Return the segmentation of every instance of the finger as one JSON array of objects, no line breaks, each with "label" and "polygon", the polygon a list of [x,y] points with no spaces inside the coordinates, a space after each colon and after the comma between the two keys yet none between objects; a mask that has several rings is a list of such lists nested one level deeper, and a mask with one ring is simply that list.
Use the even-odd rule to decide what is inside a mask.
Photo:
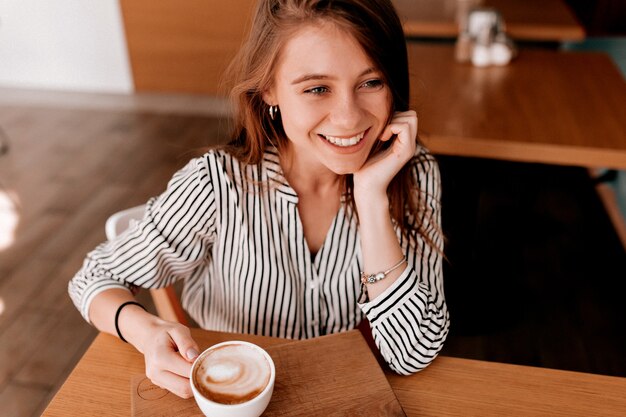
[{"label": "finger", "polygon": [[189,362],[193,362],[199,354],[199,348],[197,343],[193,339],[188,328],[181,325],[171,330],[169,333],[174,343],[178,349],[180,355]]},{"label": "finger", "polygon": [[189,378],[180,376],[166,371],[161,371],[155,378],[151,380],[154,384],[169,391],[182,398],[186,399],[192,397],[193,393],[191,389]]},{"label": "finger", "polygon": [[385,142],[391,139],[393,135],[393,133],[391,133],[387,128],[381,134],[379,138],[380,141]]},{"label": "finger", "polygon": [[407,110],[409,111],[399,112],[395,112],[393,117],[391,118],[402,117],[413,117],[417,118],[417,113],[413,110]]},{"label": "finger", "polygon": [[380,134],[379,139],[380,140],[384,142],[387,141],[392,138],[395,134],[393,130],[393,124],[389,124],[384,128],[382,133]]},{"label": "finger", "polygon": [[181,376],[188,376],[191,370],[191,363],[182,357],[179,353],[172,339],[169,344],[157,347],[150,356],[150,359],[146,358],[152,368],[158,371],[161,370],[166,370]]},{"label": "finger", "polygon": [[411,128],[410,131],[412,135],[416,136],[418,128],[418,119],[417,114],[414,110],[410,110],[405,112],[396,112],[390,123],[400,123],[404,122],[409,124]]},{"label": "finger", "polygon": [[393,135],[397,135],[398,137],[402,137],[402,141],[409,141],[412,135],[411,130],[411,124],[407,122],[395,122],[388,125],[383,131],[380,137],[380,140],[385,141],[389,140]]}]

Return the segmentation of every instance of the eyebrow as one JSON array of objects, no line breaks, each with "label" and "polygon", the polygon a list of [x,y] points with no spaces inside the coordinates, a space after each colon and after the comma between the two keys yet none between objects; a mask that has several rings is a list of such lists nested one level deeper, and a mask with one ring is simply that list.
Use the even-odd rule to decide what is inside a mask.
[{"label": "eyebrow", "polygon": [[[306,74],[297,78],[291,82],[292,85],[296,85],[306,81],[315,80],[322,80],[334,78],[327,75],[321,74]],[[361,73],[359,77],[378,71],[374,67],[370,67]]]}]

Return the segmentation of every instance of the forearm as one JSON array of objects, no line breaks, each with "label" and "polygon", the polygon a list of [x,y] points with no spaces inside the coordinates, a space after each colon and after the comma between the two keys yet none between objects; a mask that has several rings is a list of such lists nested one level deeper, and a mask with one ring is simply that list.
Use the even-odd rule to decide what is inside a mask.
[{"label": "forearm", "polygon": [[[367,284],[368,300],[363,298],[359,305],[368,318],[376,344],[385,360],[395,372],[402,374],[410,374],[424,368],[435,358],[442,347],[447,335],[449,326],[449,318],[440,283],[441,279],[441,256],[435,249],[421,244],[422,250],[418,257],[415,247],[410,246],[407,253],[410,269],[403,267],[391,272],[386,278],[373,284]],[[404,255],[390,219],[391,232],[385,227],[376,228],[371,226],[374,222],[366,221],[360,228],[365,269],[374,268],[373,272],[387,268]],[[420,276],[416,275],[415,265],[419,266]],[[379,206],[375,204],[370,208],[375,212],[374,208]],[[377,219],[384,218],[379,212]],[[375,231],[379,235],[372,235]],[[369,269],[365,271],[371,273]]]},{"label": "forearm", "polygon": [[[391,220],[388,199],[386,193],[375,194],[371,193],[367,194],[363,190],[361,199],[355,192],[355,201],[359,217],[359,229],[363,262],[363,273],[373,274],[387,270],[398,263],[404,256]],[[392,271],[383,279],[374,283],[366,284],[370,300],[374,299],[392,285],[404,271],[406,263]]]},{"label": "forearm", "polygon": [[[117,336],[117,332],[115,326],[115,316],[118,309],[122,304],[128,301],[136,301],[131,292],[121,289],[112,289],[101,292],[93,300],[89,308],[89,316],[91,323],[99,330]],[[143,347],[141,341],[145,338],[145,334],[159,318],[145,311],[142,307],[132,304],[126,306],[121,310],[117,321],[120,332],[127,341],[143,353]]]},{"label": "forearm", "polygon": [[[363,261],[366,273],[375,273],[393,265],[406,254],[408,267],[399,268],[377,283],[368,285],[369,298],[363,294],[358,304],[368,319],[375,342],[385,360],[396,373],[407,374],[417,372],[431,363],[441,349],[449,331],[449,316],[444,296],[442,270],[443,238],[441,234],[440,211],[440,184],[438,167],[434,159],[422,148],[410,168],[421,198],[418,210],[405,219],[417,233],[411,238],[399,240],[392,222],[385,190],[389,183],[379,181],[381,174],[372,172],[354,179],[354,196],[359,216]],[[410,194],[416,190],[405,190]]]}]

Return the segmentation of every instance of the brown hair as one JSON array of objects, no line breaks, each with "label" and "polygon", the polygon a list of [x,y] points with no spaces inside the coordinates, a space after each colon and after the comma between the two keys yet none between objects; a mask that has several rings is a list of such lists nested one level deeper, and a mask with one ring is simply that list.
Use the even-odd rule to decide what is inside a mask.
[{"label": "brown hair", "polygon": [[[263,101],[263,93],[269,90],[273,81],[275,66],[283,46],[293,33],[306,24],[322,22],[331,22],[352,34],[381,73],[392,94],[391,118],[394,111],[408,111],[409,101],[409,78],[406,45],[401,23],[390,0],[258,0],[249,36],[227,71],[228,76],[232,79],[231,98],[234,110],[234,135],[226,150],[245,164],[260,164],[267,146],[275,146],[280,154],[288,141],[279,119],[274,121],[269,117],[268,104]],[[413,237],[418,232],[431,243],[424,232],[425,225],[418,225],[419,230],[414,230],[415,225],[407,224],[406,209],[411,213],[418,213],[424,210],[421,196],[408,192],[417,188],[407,163],[392,180],[387,190],[392,218],[405,235]],[[345,175],[344,184],[349,204],[354,207],[352,175]],[[378,141],[372,150],[372,154],[390,145],[390,141],[384,142]]]}]

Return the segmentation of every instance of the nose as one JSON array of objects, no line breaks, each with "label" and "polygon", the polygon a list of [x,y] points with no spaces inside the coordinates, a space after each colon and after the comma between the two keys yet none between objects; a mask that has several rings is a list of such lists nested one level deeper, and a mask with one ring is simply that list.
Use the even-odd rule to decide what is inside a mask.
[{"label": "nose", "polygon": [[339,128],[347,130],[351,130],[359,126],[362,115],[362,109],[354,93],[345,93],[337,96],[330,111],[329,118],[333,125]]}]

